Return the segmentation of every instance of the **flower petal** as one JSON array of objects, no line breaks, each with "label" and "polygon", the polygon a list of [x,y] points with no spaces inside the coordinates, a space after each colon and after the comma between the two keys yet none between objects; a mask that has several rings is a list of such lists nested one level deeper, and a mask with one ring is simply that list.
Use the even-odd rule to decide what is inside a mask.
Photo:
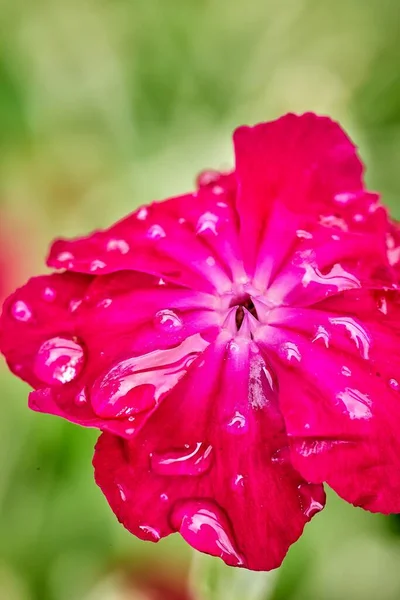
[{"label": "flower petal", "polygon": [[306,522],[324,506],[324,493],[321,486],[310,485],[296,473],[290,463],[284,426],[276,404],[275,391],[264,371],[266,367],[259,353],[249,340],[239,337],[229,343],[225,334],[221,334],[219,340],[210,346],[195,363],[186,377],[155,411],[134,440],[126,441],[105,433],[98,441],[94,458],[95,477],[117,517],[127,529],[140,538],[155,541],[178,530],[188,543],[200,551],[219,556],[228,564],[256,570],[272,569],[280,564],[288,548],[300,535]]}]

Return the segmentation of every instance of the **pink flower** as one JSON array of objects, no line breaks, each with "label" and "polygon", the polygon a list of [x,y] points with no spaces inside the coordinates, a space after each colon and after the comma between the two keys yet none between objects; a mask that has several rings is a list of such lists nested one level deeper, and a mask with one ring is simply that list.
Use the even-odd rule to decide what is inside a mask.
[{"label": "pink flower", "polygon": [[324,505],[323,481],[328,483],[343,499],[374,512],[400,512],[400,348],[398,342],[400,315],[395,262],[390,260],[387,233],[391,226],[377,196],[364,190],[361,165],[352,143],[338,126],[328,119],[308,114],[300,117],[291,114],[271,123],[239,128],[234,135],[236,165],[233,174],[203,173],[196,192],[144,207],[107,230],[71,241],[59,240],[53,244],[47,264],[63,273],[34,278],[6,301],[2,319],[1,347],[11,369],[34,387],[29,402],[32,409],[58,415],[73,422],[103,429],[94,457],[95,478],[120,521],[138,538],[155,541],[177,530],[196,549],[220,557],[228,564],[262,571],[279,566],[289,546],[300,536],[305,525]]}]

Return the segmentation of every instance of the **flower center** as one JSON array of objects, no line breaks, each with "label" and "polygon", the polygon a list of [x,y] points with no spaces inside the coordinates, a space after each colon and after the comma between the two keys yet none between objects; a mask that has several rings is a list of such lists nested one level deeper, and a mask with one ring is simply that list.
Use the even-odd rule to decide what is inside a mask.
[{"label": "flower center", "polygon": [[243,322],[245,312],[244,309],[247,309],[248,312],[257,319],[258,317],[256,309],[251,297],[247,294],[242,294],[244,295],[234,297],[230,303],[230,307],[237,307],[235,319],[236,321],[237,330],[239,330]]}]

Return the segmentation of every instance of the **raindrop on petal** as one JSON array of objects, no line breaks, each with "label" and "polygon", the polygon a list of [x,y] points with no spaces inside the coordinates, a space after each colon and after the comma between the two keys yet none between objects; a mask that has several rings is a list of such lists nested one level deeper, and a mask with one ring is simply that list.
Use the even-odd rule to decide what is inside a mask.
[{"label": "raindrop on petal", "polygon": [[11,313],[14,319],[21,322],[29,322],[32,318],[32,313],[30,309],[26,303],[22,300],[18,300],[12,305],[11,309]]},{"label": "raindrop on petal", "polygon": [[234,542],[231,523],[225,513],[215,502],[204,500],[190,500],[179,503],[172,513],[172,523],[186,541],[193,547],[198,550],[222,558],[229,566],[245,566],[244,560],[238,551]]},{"label": "raindrop on petal", "polygon": [[174,311],[168,309],[164,309],[157,312],[155,316],[155,323],[156,327],[164,331],[168,332],[172,332],[179,331],[183,326],[182,320],[179,317]]},{"label": "raindrop on petal", "polygon": [[298,486],[298,490],[301,509],[307,518],[310,519],[317,513],[323,509],[325,502],[325,498],[323,490],[320,485],[303,483]]},{"label": "raindrop on petal", "polygon": [[248,424],[245,416],[238,411],[237,410],[227,424],[227,428],[230,433],[244,433],[248,431]]},{"label": "raindrop on petal", "polygon": [[160,225],[156,224],[154,224],[148,229],[147,233],[147,237],[153,240],[158,240],[163,238],[167,236],[164,230]]},{"label": "raindrop on petal", "polygon": [[57,385],[69,383],[75,379],[80,373],[84,365],[85,359],[84,351],[80,343],[76,341],[62,337],[54,337],[44,342],[40,347],[37,353],[34,365],[34,372],[37,378],[44,383],[50,385]]},{"label": "raindrop on petal", "polygon": [[145,221],[148,216],[148,210],[146,207],[141,207],[138,211],[137,210],[136,217],[138,220]]},{"label": "raindrop on petal", "polygon": [[398,381],[396,379],[392,378],[389,381],[389,385],[393,390],[398,391],[400,390],[400,385]]},{"label": "raindrop on petal", "polygon": [[42,296],[45,301],[49,302],[53,302],[55,299],[57,295],[56,291],[53,288],[49,287],[45,287],[42,293]]},{"label": "raindrop on petal", "polygon": [[201,442],[199,442],[187,448],[179,449],[175,449],[160,453],[152,453],[151,458],[151,466],[154,472],[160,475],[185,476],[196,476],[201,475],[210,469],[213,459],[212,450],[212,446]]},{"label": "raindrop on petal", "polygon": [[196,229],[196,233],[199,234],[203,233],[210,232],[215,235],[218,235],[217,230],[217,224],[219,219],[218,216],[210,212],[206,212],[200,216],[197,222]]},{"label": "raindrop on petal", "polygon": [[126,254],[129,252],[130,248],[129,244],[125,240],[121,239],[110,239],[107,243],[107,251],[117,251],[121,253],[122,254]]},{"label": "raindrop on petal", "polygon": [[140,525],[139,528],[140,531],[139,536],[142,539],[148,541],[157,542],[161,539],[161,535],[159,531],[156,529],[150,526],[146,525]]}]

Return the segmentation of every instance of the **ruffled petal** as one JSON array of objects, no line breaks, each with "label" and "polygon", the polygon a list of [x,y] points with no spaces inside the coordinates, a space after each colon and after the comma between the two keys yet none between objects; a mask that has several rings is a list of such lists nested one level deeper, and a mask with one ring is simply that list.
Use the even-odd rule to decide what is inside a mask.
[{"label": "ruffled petal", "polygon": [[400,352],[397,341],[400,330],[400,301],[398,291],[370,292],[366,290],[345,291],[339,298],[329,300],[309,309],[279,308],[272,312],[270,325],[258,333],[261,346],[267,348],[276,369],[280,387],[280,404],[290,441],[293,464],[305,478],[316,483],[326,482],[347,501],[372,511],[387,513],[400,512],[400,447],[398,433],[400,422]]},{"label": "ruffled petal", "polygon": [[280,564],[288,548],[300,535],[306,522],[323,507],[325,499],[322,486],[308,484],[293,468],[290,462],[284,426],[277,404],[276,392],[266,364],[255,346],[249,340],[239,337],[227,343],[227,334],[223,334],[192,365],[187,375],[151,416],[134,440],[128,442],[108,434],[100,436],[94,457],[95,477],[117,517],[130,532],[143,539],[154,541],[177,531],[196,549],[222,558],[227,564],[257,570],[273,569]]},{"label": "ruffled petal", "polygon": [[124,270],[133,270],[153,275],[164,281],[199,290],[223,292],[231,288],[233,276],[241,275],[243,270],[238,251],[238,226],[234,205],[234,195],[230,178],[221,176],[216,185],[202,185],[197,192],[144,207],[106,230],[73,240],[58,240],[52,246],[48,261],[49,266],[59,269],[64,268],[75,272],[103,274]]},{"label": "ruffled petal", "polygon": [[[145,421],[155,406],[186,372],[186,364],[205,349],[209,343],[199,335],[211,336],[219,321],[218,313],[212,310],[214,300],[212,296],[171,285],[158,285],[157,279],[151,276],[125,273],[99,277],[68,273],[33,278],[6,301],[1,320],[1,348],[12,371],[36,388],[30,395],[29,405],[32,409],[57,415],[82,425],[96,427],[130,437]],[[107,391],[110,395],[108,405],[103,401]]]},{"label": "ruffled petal", "polygon": [[331,214],[333,206],[340,213],[343,206],[363,198],[363,208],[370,206],[371,199],[364,196],[362,175],[363,167],[356,153],[356,148],[340,127],[328,118],[308,113],[301,116],[289,114],[275,121],[250,127],[239,127],[234,134],[237,186],[237,207],[240,218],[242,247],[250,267],[254,265],[265,227],[275,201],[279,200],[290,210],[298,213],[320,215]]}]

